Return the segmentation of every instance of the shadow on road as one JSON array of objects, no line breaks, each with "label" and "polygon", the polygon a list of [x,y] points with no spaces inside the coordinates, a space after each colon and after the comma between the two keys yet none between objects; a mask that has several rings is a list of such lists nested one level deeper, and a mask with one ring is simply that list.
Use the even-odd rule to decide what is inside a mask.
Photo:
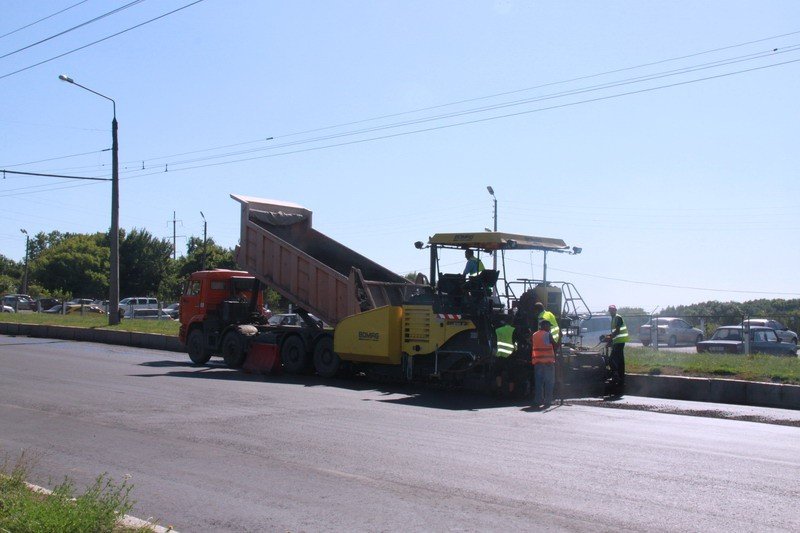
[{"label": "shadow on road", "polygon": [[224,363],[212,361],[201,367],[182,361],[159,360],[140,363],[140,366],[165,369],[176,368],[166,372],[147,374],[132,374],[132,377],[141,377],[152,378],[163,377],[205,379],[228,381],[275,383],[308,387],[332,387],[355,391],[369,391],[381,393],[385,398],[363,398],[368,401],[451,410],[478,410],[528,405],[530,400],[520,399],[497,398],[487,394],[455,389],[435,384],[411,384],[374,381],[364,376],[356,376],[348,378],[323,378],[315,375],[261,374],[254,374],[228,368]]}]

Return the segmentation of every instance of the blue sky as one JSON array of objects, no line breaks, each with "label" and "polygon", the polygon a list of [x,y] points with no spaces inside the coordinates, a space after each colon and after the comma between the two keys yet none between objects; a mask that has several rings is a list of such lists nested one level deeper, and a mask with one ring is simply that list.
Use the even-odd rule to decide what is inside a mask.
[{"label": "blue sky", "polygon": [[[557,238],[584,249],[582,255],[548,255],[548,278],[573,282],[593,310],[612,304],[647,308],[712,300],[798,297],[798,130],[800,126],[800,1],[349,1],[287,2],[206,0],[81,50],[48,60],[190,4],[191,0],[147,0],[35,46],[26,47],[129,3],[67,0],[37,2],[1,0],[0,11],[0,169],[109,177],[111,103],[57,79],[60,73],[116,100],[120,143],[120,225],[171,239],[175,211],[179,253],[185,249],[186,236],[202,236],[202,210],[211,238],[230,247],[238,241],[238,206],[230,193],[290,201],[313,210],[315,228],[398,273],[427,270],[427,255],[412,244],[438,232],[473,231],[492,226],[491,184],[498,200],[499,230]],[[18,261],[25,256],[21,231],[106,232],[110,217],[110,184],[7,175],[0,185],[0,253]],[[521,253],[509,257],[509,278],[541,277],[542,255]],[[67,8],[71,8],[25,29],[19,28]],[[462,257],[452,257],[452,271],[460,271]]]}]

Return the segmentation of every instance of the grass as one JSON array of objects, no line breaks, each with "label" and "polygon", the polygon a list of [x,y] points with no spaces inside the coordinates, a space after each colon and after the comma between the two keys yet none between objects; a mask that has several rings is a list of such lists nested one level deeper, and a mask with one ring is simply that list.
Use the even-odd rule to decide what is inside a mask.
[{"label": "grass", "polygon": [[94,314],[83,316],[75,314],[62,315],[58,314],[22,312],[23,313],[0,313],[0,322],[8,322],[13,323],[58,325],[97,329],[110,329],[146,333],[151,333],[177,336],[180,322],[173,320],[165,320],[123,319],[117,326],[109,326],[107,315]]},{"label": "grass", "polygon": [[762,354],[740,355],[733,354],[681,353],[645,348],[637,348],[626,346],[626,372],[656,375],[669,375],[725,378],[791,384],[800,384],[800,357],[785,357]]},{"label": "grass", "polygon": [[129,499],[133,487],[124,481],[120,484],[114,483],[105,474],[101,475],[82,493],[76,495],[74,484],[67,479],[55,488],[50,495],[34,491],[25,482],[30,466],[24,452],[13,467],[9,469],[7,459],[0,470],[0,532],[28,533],[55,532],[93,533],[98,532],[139,532],[152,531],[148,528],[130,528],[119,525],[118,520],[132,508],[133,502]]}]

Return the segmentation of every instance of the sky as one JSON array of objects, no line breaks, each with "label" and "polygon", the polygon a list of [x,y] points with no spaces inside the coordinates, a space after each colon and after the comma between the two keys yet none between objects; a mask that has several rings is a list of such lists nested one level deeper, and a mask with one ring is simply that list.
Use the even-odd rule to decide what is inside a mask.
[{"label": "sky", "polygon": [[[189,236],[202,237],[204,215],[209,238],[229,248],[239,239],[239,206],[230,193],[293,202],[313,211],[314,228],[397,273],[427,272],[428,256],[412,245],[436,233],[478,231],[494,226],[493,187],[499,231],[557,238],[583,249],[580,255],[547,254],[547,279],[572,282],[593,311],[611,304],[654,310],[672,305],[767,298],[798,298],[800,155],[800,3],[795,0],[618,1],[397,1],[49,0],[0,0],[0,170],[110,178],[112,102],[58,79],[64,73],[87,88],[114,99],[119,126],[120,228],[144,230],[175,243],[182,256]],[[0,255],[23,261],[26,237],[21,233],[108,231],[112,188],[108,182],[6,174],[0,183]],[[542,253],[518,252],[506,256],[507,278],[542,278]],[[442,267],[460,273],[464,257],[455,256]]]}]

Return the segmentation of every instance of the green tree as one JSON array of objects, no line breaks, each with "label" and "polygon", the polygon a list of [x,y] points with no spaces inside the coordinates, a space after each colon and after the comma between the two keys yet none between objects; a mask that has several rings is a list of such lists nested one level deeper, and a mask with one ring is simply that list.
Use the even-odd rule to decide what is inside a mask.
[{"label": "green tree", "polygon": [[92,235],[72,235],[63,239],[58,243],[43,250],[31,266],[32,277],[46,290],[52,292],[67,292],[79,297],[97,297],[108,293],[109,281],[109,248],[104,245],[105,236],[102,232]]},{"label": "green tree", "polygon": [[134,228],[130,233],[121,235],[119,252],[120,256],[120,296],[147,296],[156,294],[169,271],[172,251],[172,246],[168,240],[155,238],[147,231]]},{"label": "green tree", "polygon": [[180,259],[179,277],[184,278],[193,272],[202,270],[205,256],[205,269],[238,269],[233,254],[233,250],[222,247],[216,244],[211,238],[207,239],[205,246],[202,238],[196,237],[189,237],[187,244],[187,255]]}]

